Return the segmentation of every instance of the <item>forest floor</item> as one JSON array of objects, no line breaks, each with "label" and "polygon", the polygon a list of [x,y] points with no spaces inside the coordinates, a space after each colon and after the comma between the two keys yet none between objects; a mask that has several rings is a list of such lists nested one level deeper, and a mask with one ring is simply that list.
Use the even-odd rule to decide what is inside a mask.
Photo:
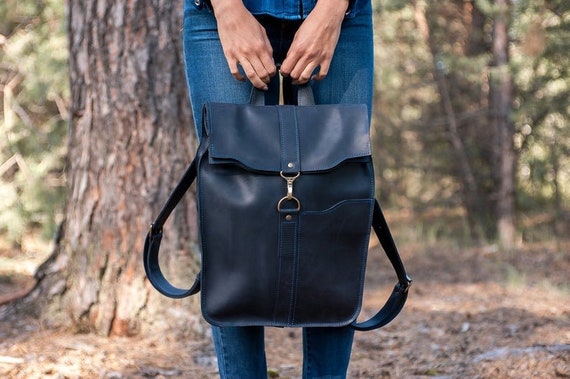
[{"label": "forest floor", "polygon": [[[405,242],[400,248],[404,261],[414,281],[406,307],[397,319],[381,330],[356,333],[348,378],[570,378],[570,240],[559,243],[527,244],[509,253],[499,252],[491,247],[461,247],[448,243],[434,243],[428,246]],[[0,378],[28,379],[43,378],[217,378],[215,355],[209,338],[205,336],[189,339],[175,333],[148,337],[103,337],[91,334],[76,334],[66,329],[45,329],[33,318],[20,317],[0,321]],[[270,378],[301,378],[301,330],[269,328],[266,337],[269,372]],[[373,314],[383,303],[396,281],[391,268],[377,246],[370,253],[362,317]],[[9,275],[10,261],[0,254],[0,303],[11,294],[25,290],[30,284],[31,276],[15,272]],[[24,258],[19,258],[18,268],[22,266]]]}]

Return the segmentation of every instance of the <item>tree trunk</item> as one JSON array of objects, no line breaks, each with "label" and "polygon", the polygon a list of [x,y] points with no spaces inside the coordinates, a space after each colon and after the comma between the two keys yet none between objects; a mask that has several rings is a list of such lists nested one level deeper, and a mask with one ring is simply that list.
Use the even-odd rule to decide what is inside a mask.
[{"label": "tree trunk", "polygon": [[484,223],[480,213],[482,206],[482,202],[477,183],[469,158],[459,131],[459,124],[452,103],[445,74],[441,68],[437,58],[438,54],[436,43],[430,30],[424,7],[417,0],[413,2],[414,8],[414,15],[419,32],[429,49],[433,63],[433,74],[440,98],[441,105],[445,115],[446,121],[446,132],[459,168],[462,187],[462,197],[463,205],[467,212],[467,218],[471,229],[472,237],[480,241],[485,241]]},{"label": "tree trunk", "polygon": [[[142,248],[147,229],[190,160],[195,150],[193,128],[185,84],[181,43],[182,2],[138,0],[68,0],[68,15],[70,59],[71,109],[68,160],[68,195],[65,220],[54,254],[37,272],[38,284],[25,301],[46,320],[59,323],[73,323],[82,329],[106,335],[132,335],[151,328],[195,325],[199,318],[195,299],[174,302],[164,298],[151,288],[145,278],[142,263]],[[163,247],[169,277],[180,286],[192,283],[196,267],[194,249],[197,232],[195,217],[194,197],[190,194],[173,215]],[[177,314],[179,322],[172,322]]]},{"label": "tree trunk", "polygon": [[494,65],[490,82],[490,105],[492,109],[491,116],[497,134],[496,161],[498,165],[497,169],[499,186],[497,194],[497,232],[500,245],[507,250],[514,246],[516,237],[515,216],[515,177],[516,157],[513,138],[514,127],[510,118],[513,100],[513,88],[509,65],[508,17],[510,9],[509,0],[495,0],[496,12],[494,16],[492,49],[494,61]]}]

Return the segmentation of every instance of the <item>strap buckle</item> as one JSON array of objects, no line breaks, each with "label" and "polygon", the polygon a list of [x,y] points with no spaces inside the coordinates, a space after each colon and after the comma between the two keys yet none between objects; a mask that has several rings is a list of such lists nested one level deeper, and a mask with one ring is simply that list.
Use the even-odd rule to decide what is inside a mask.
[{"label": "strap buckle", "polygon": [[151,237],[151,238],[162,234],[162,230],[156,230],[155,227],[155,223],[151,223],[149,229],[149,237]]},{"label": "strap buckle", "polygon": [[287,209],[287,211],[299,211],[301,206],[299,200],[293,194],[293,184],[296,179],[301,175],[298,171],[295,176],[285,176],[282,170],[279,175],[286,181],[287,193],[278,203],[277,206],[278,213],[282,211],[282,204],[287,201],[292,201],[296,203],[296,208],[291,209]]},{"label": "strap buckle", "polygon": [[409,289],[413,283],[413,281],[409,275],[406,275],[405,282],[399,282],[398,285],[400,288],[401,292],[406,293],[407,293]]}]

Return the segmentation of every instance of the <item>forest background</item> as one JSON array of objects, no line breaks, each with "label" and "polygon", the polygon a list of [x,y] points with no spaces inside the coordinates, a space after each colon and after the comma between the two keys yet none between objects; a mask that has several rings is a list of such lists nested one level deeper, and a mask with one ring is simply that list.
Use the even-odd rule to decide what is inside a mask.
[{"label": "forest background", "polygon": [[[372,131],[378,197],[394,221],[398,244],[432,246],[478,249],[506,256],[525,247],[546,244],[549,252],[568,264],[566,244],[570,227],[570,4],[567,0],[452,0],[428,1],[374,0],[376,76]],[[72,6],[60,1],[7,0],[0,3],[0,276],[23,287],[14,299],[30,292],[26,277],[34,276],[39,282],[55,270],[44,269],[62,257],[56,252],[63,237],[63,250],[75,248],[69,259],[87,267],[92,253],[70,240],[75,235],[64,227],[74,216],[73,207],[86,199],[72,196],[74,163],[81,145],[73,136],[81,116],[72,89],[85,83],[80,80],[73,36],[79,36],[82,29],[73,23]],[[117,335],[139,334],[144,327],[132,321],[132,304],[121,311],[120,290],[105,296],[106,283],[116,281],[124,273],[108,274],[101,271],[101,277],[83,286],[95,286],[98,298],[87,305],[77,303],[61,313],[62,301],[56,307],[41,305],[32,309],[43,319],[67,320],[79,329]],[[55,283],[39,286],[33,283],[38,292],[29,299],[33,303]],[[105,145],[106,131],[101,129],[88,137]],[[93,311],[92,303],[118,302],[110,307]],[[72,267],[61,271],[67,278],[78,274]],[[191,154],[176,159],[181,168]],[[127,296],[141,290],[140,286],[124,292]],[[160,204],[153,204],[147,215],[152,215]],[[568,280],[556,284],[568,291]],[[94,21],[99,13],[85,11]],[[186,118],[187,135],[193,129]],[[122,119],[110,120],[117,124],[129,122]],[[98,265],[113,264],[114,257]],[[143,198],[138,205],[150,208]],[[191,232],[181,236],[195,240]],[[160,199],[169,191],[163,187]],[[149,1],[149,7],[161,6]],[[189,136],[187,146],[195,142]],[[178,117],[188,116],[187,109]],[[171,183],[179,173],[173,173]]]},{"label": "forest background", "polygon": [[[513,143],[516,184],[512,193],[516,209],[517,243],[563,236],[563,228],[570,206],[570,131],[568,127],[570,47],[567,1],[515,1],[508,13],[508,61],[498,64],[493,52],[493,28],[491,14],[496,11],[489,1],[442,1],[425,3],[427,19],[421,20],[409,1],[376,1],[376,83],[373,131],[379,195],[387,206],[400,208],[422,215],[429,209],[439,209],[457,217],[460,222],[450,229],[447,220],[423,222],[421,216],[416,227],[421,238],[449,237],[468,241],[475,239],[492,243],[497,240],[497,202],[511,200],[499,198],[501,148],[494,116],[499,107],[493,95],[493,83],[506,77],[513,81],[507,119]],[[3,241],[20,246],[27,236],[39,232],[45,240],[51,239],[63,217],[65,193],[65,168],[70,100],[67,64],[68,49],[64,3],[59,1],[24,1],[0,3],[0,81],[2,97],[0,168],[0,229]]]}]

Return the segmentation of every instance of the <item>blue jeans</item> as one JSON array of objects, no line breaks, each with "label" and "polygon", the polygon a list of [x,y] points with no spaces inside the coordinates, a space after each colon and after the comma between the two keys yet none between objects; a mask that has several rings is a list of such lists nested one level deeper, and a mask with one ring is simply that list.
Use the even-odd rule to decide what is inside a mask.
[{"label": "blue jeans", "polygon": [[[201,139],[202,107],[205,102],[248,103],[252,87],[250,83],[237,81],[230,73],[219,39],[214,15],[206,10],[195,10],[191,0],[186,0],[184,14],[184,46],[186,73],[197,136]],[[343,23],[340,38],[326,79],[311,83],[316,104],[336,104],[340,103],[367,104],[370,116],[372,104],[373,82],[373,34],[371,5],[369,4],[353,18],[347,18]],[[221,378],[238,379],[248,379],[267,378],[263,327],[211,327]],[[354,332],[350,327],[335,328],[303,328],[303,378],[325,378],[330,379],[345,378],[349,362]],[[286,21],[264,16],[258,18],[266,30],[274,52],[274,59],[277,64],[283,60],[301,21]],[[278,83],[270,83],[265,102],[278,103]],[[278,81],[277,75],[273,80]]]}]

